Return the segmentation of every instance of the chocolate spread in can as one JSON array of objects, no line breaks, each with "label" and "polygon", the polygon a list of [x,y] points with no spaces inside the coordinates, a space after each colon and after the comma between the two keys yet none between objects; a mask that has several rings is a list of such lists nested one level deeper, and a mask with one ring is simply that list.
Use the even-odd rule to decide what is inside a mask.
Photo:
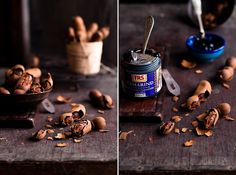
[{"label": "chocolate spread in can", "polygon": [[145,54],[141,54],[141,50],[130,51],[126,53],[123,55],[122,66],[122,87],[125,93],[130,96],[135,97],[149,97],[153,96],[158,95],[158,94],[162,87],[161,66],[161,64],[160,53],[155,51],[152,49],[148,49]]}]

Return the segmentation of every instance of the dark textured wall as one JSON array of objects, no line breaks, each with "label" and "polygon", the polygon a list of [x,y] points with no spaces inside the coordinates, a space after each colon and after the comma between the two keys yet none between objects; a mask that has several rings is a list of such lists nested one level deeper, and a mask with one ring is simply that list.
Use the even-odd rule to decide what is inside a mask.
[{"label": "dark textured wall", "polygon": [[[65,33],[68,26],[71,25],[73,16],[78,15],[82,16],[88,24],[94,21],[98,22],[100,26],[109,25],[111,28],[111,33],[109,37],[105,40],[104,45],[104,50],[102,62],[108,65],[112,66],[116,66],[117,37],[116,39],[117,27],[117,1],[115,0],[49,0],[35,0],[31,1],[29,0],[30,5],[31,37],[31,46],[32,52],[36,53],[40,55],[56,55],[65,56]],[[4,20],[4,1],[10,1],[8,0],[1,0],[0,3],[0,56],[4,55],[4,50],[5,42],[3,37],[5,33]],[[5,58],[3,57],[0,62],[7,61],[5,53]]]}]

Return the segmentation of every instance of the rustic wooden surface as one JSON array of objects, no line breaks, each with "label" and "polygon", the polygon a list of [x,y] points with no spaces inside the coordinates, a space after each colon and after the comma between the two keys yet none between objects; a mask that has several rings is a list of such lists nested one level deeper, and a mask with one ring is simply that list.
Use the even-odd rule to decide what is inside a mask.
[{"label": "rustic wooden surface", "polygon": [[[180,99],[176,104],[171,100],[171,96],[167,94],[162,103],[163,107],[161,111],[165,121],[169,120],[171,116],[178,114],[184,116],[187,112],[182,110],[177,113],[172,112],[172,107],[177,107],[186,100],[186,99],[193,91],[200,80],[206,79],[212,82],[213,88],[213,92],[208,101],[200,106],[198,109],[190,113],[189,117],[184,117],[176,126],[179,128],[186,127],[192,129],[191,122],[196,116],[208,109],[213,107],[222,102],[229,102],[232,106],[231,116],[236,117],[236,95],[235,91],[236,87],[236,77],[230,83],[231,88],[227,90],[215,81],[216,72],[224,63],[226,58],[231,55],[235,55],[235,49],[236,27],[235,23],[236,17],[236,10],[226,23],[212,32],[221,35],[226,39],[227,45],[225,52],[219,59],[212,63],[208,64],[199,64],[194,70],[183,70],[179,65],[179,60],[184,57],[188,57],[187,51],[185,45],[185,40],[189,35],[197,33],[198,29],[193,26],[187,16],[187,9],[186,5],[157,4],[141,5],[120,5],[120,55],[130,48],[141,46],[143,33],[144,18],[148,15],[154,15],[156,22],[150,43],[151,47],[157,45],[166,47],[169,55],[167,62],[167,68],[179,84],[181,88],[181,94]],[[236,170],[236,122],[231,122],[220,119],[216,126],[212,137],[198,137],[194,132],[182,133],[179,135],[173,133],[165,137],[158,135],[157,130],[158,124],[152,122],[148,123],[120,123],[120,130],[125,131],[134,130],[134,133],[129,135],[127,141],[120,140],[119,154],[120,164],[120,174],[139,174],[137,173],[149,174],[235,174]],[[190,148],[183,147],[183,143],[190,139],[196,140],[196,144]],[[197,69],[203,70],[203,74],[198,75],[193,72]]]},{"label": "rustic wooden surface", "polygon": [[[48,115],[41,107],[35,118],[35,128],[31,129],[0,128],[0,138],[6,138],[0,140],[0,174],[15,175],[28,175],[32,174],[45,175],[83,174],[116,174],[117,149],[117,123],[116,114],[118,109],[106,110],[104,114],[98,113],[96,108],[91,105],[88,96],[89,90],[96,88],[107,94],[110,94],[116,102],[116,76],[108,75],[100,75],[78,81],[55,81],[54,89],[49,98],[53,103],[58,95],[64,95],[72,98],[72,102],[85,104],[87,111],[87,117],[85,118],[91,119],[97,116],[105,116],[107,123],[107,129],[110,131],[106,133],[93,132],[81,138],[82,139],[81,143],[75,143],[71,140],[65,140],[58,141],[44,140],[36,142],[30,140],[31,134],[39,129],[44,128],[47,123],[46,120]],[[52,116],[56,122],[59,115],[64,112],[70,110],[70,104],[55,104],[56,109],[56,113],[50,116]],[[55,145],[60,142],[64,142],[69,143],[69,146],[65,148],[56,148]],[[55,128],[59,133],[59,127]],[[68,128],[63,130],[65,131],[69,129]]]}]

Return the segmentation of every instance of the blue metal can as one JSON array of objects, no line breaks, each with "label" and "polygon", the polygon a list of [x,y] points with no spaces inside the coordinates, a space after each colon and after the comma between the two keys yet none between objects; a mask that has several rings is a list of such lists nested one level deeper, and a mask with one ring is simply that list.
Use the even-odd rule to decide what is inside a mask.
[{"label": "blue metal can", "polygon": [[121,74],[122,79],[121,82],[123,91],[128,95],[134,97],[150,97],[154,96],[158,94],[162,87],[161,65],[160,53],[152,49],[148,49],[145,54],[141,54],[141,50],[131,50],[124,54],[123,57],[121,64],[122,66],[122,76]]}]

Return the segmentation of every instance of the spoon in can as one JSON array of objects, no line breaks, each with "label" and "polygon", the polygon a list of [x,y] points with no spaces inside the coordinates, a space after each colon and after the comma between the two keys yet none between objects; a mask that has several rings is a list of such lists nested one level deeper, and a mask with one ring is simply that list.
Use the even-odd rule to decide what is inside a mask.
[{"label": "spoon in can", "polygon": [[145,54],[145,53],[149,39],[154,25],[154,17],[152,16],[148,16],[146,20],[145,31],[144,35],[144,39],[143,52],[141,53]]},{"label": "spoon in can", "polygon": [[204,39],[205,37],[205,31],[203,26],[202,17],[201,19],[202,11],[202,5],[201,0],[191,0],[194,10],[195,13],[197,17],[200,29],[201,39]]}]

